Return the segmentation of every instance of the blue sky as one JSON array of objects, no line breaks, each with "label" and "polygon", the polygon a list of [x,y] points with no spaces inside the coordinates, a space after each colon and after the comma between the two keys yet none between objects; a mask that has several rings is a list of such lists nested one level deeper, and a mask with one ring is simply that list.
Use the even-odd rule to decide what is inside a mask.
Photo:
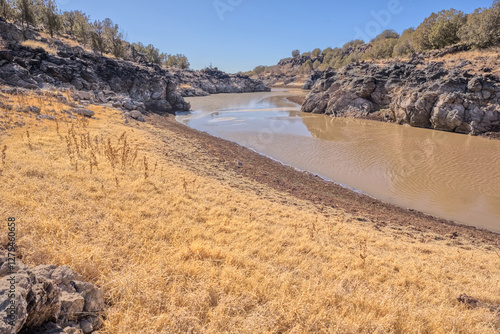
[{"label": "blue sky", "polygon": [[233,72],[250,70],[259,65],[275,65],[281,58],[290,57],[292,49],[298,49],[303,52],[319,48],[341,46],[356,37],[374,37],[375,33],[385,29],[393,29],[400,33],[408,27],[416,26],[432,13],[445,9],[454,8],[468,13],[479,7],[490,7],[493,0],[360,0],[356,1],[318,0],[301,1],[255,0],[145,0],[141,1],[121,0],[56,0],[61,10],[81,10],[90,15],[92,20],[109,17],[123,29],[129,42],[141,41],[145,44],[153,44],[161,50],[168,53],[184,53],[191,63],[191,68],[200,69],[212,64],[227,72]]}]

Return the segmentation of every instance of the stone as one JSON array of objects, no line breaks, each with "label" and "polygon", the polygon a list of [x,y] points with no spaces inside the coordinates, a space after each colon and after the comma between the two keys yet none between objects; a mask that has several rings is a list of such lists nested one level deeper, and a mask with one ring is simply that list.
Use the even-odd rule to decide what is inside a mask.
[{"label": "stone", "polygon": [[97,101],[103,103],[107,103],[108,101],[108,100],[105,96],[103,92],[99,92],[96,96]]},{"label": "stone", "polygon": [[129,101],[125,101],[122,105],[122,107],[129,111],[135,109],[134,104]]},{"label": "stone", "polygon": [[12,55],[9,51],[2,50],[1,52],[0,50],[0,59],[6,60],[9,61],[13,61],[14,57]]},{"label": "stone", "polygon": [[93,95],[91,92],[85,91],[77,91],[73,93],[73,98],[79,100],[91,100]]},{"label": "stone", "polygon": [[137,119],[142,116],[142,113],[140,111],[134,110],[129,113],[129,114],[131,118],[136,119]]},{"label": "stone", "polygon": [[[34,334],[35,333],[77,333],[80,328],[86,333],[91,333],[102,325],[99,315],[104,310],[104,299],[102,291],[91,283],[82,281],[82,277],[73,270],[67,266],[43,265],[31,269],[18,261],[11,274],[10,271],[0,279],[0,333],[6,333],[17,332]],[[13,327],[7,323],[10,302],[9,293],[13,281],[9,281],[11,275],[15,275],[15,287],[16,319]],[[0,272],[5,274],[8,263],[5,251],[0,251]]]},{"label": "stone", "polygon": [[482,97],[485,99],[489,99],[492,95],[492,93],[491,92],[487,90],[483,90],[482,93]]},{"label": "stone", "polygon": [[52,115],[48,115],[40,114],[42,115],[37,115],[37,119],[44,120],[56,120],[56,117]]},{"label": "stone", "polygon": [[94,116],[96,114],[91,110],[83,108],[74,108],[76,109],[71,109],[70,112],[74,113],[72,114],[82,115],[89,118]]},{"label": "stone", "polygon": [[467,86],[468,90],[472,92],[478,92],[482,90],[483,88],[483,86],[481,82],[481,77],[473,77],[469,82]]}]

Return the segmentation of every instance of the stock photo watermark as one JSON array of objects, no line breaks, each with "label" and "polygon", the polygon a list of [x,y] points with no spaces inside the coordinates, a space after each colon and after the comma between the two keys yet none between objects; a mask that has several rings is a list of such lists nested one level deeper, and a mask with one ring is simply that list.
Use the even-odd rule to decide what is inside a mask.
[{"label": "stock photo watermark", "polygon": [[257,135],[257,136],[250,139],[248,141],[251,146],[258,150],[263,150],[266,146],[271,144],[275,139],[275,135],[279,134],[285,130],[288,123],[290,122],[283,120],[274,120],[269,120],[269,126],[262,128]]},{"label": "stock photo watermark", "polygon": [[214,0],[213,2],[213,6],[218,16],[221,21],[224,21],[226,13],[231,12],[232,12],[239,6],[243,3],[243,0]]},{"label": "stock photo watermark", "polygon": [[[394,17],[395,16],[399,15],[404,11],[404,7],[401,0],[389,0],[385,9],[377,11],[372,10],[370,13],[374,20],[367,22],[363,29],[359,27],[355,27],[354,30],[356,34],[355,39],[359,39],[367,42],[371,40],[381,33],[389,27]],[[411,2],[413,0],[406,0],[407,2]]]}]

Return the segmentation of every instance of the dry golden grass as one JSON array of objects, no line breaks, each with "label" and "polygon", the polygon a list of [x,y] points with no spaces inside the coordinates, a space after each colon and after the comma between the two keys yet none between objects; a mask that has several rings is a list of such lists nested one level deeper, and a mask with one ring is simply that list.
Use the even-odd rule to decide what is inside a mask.
[{"label": "dry golden grass", "polygon": [[[500,258],[494,249],[470,242],[454,244],[428,233],[386,227],[378,231],[367,222],[356,220],[337,209],[315,206],[215,168],[215,162],[198,151],[196,143],[171,132],[136,123],[124,124],[120,111],[91,105],[97,119],[70,119],[63,111],[64,105],[51,98],[12,96],[13,103],[35,105],[53,111],[58,121],[38,120],[28,114],[20,114],[25,125],[11,128],[0,137],[0,147],[6,146],[0,179],[0,217],[15,216],[19,223],[18,231],[20,250],[24,262],[33,265],[50,263],[67,264],[104,289],[107,303],[104,333],[499,333],[500,321],[494,314],[484,309],[469,310],[455,299],[464,292],[486,302],[500,304]],[[7,233],[2,229],[0,242],[5,245]],[[13,111],[0,110],[8,118],[14,118]],[[192,169],[185,163],[195,156]]]},{"label": "dry golden grass", "polygon": [[50,54],[55,55],[57,54],[57,49],[53,47],[52,47],[46,43],[41,42],[32,40],[26,40],[21,43],[22,46],[28,47],[33,49],[40,48],[44,49],[44,50]]}]

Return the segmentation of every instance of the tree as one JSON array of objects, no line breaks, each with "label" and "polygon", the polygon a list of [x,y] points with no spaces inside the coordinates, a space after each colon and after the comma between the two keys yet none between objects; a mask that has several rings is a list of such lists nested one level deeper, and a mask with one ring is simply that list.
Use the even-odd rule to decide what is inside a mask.
[{"label": "tree", "polygon": [[100,53],[101,55],[106,52],[106,47],[104,33],[104,26],[102,21],[96,20],[92,25],[91,38],[92,48]]},{"label": "tree", "polygon": [[186,56],[181,54],[176,54],[178,55],[168,55],[168,58],[165,66],[185,69],[189,68],[190,65]]},{"label": "tree", "polygon": [[7,19],[11,19],[13,16],[14,11],[13,10],[13,6],[11,3],[11,1],[5,0],[0,0],[0,16],[1,16]]},{"label": "tree", "polygon": [[389,29],[384,31],[373,39],[371,42],[373,43],[374,42],[385,39],[397,39],[401,36],[398,33],[393,30]]},{"label": "tree", "polygon": [[164,53],[160,53],[159,49],[150,44],[148,46],[144,46],[141,42],[137,43],[133,43],[132,46],[139,52],[144,54],[149,62],[154,63],[159,65],[164,64],[167,66],[168,59],[168,55]]},{"label": "tree", "polygon": [[92,39],[92,25],[90,22],[90,17],[83,12],[79,11],[74,11],[74,25],[73,27],[75,36],[79,42],[86,46],[90,44]]},{"label": "tree", "polygon": [[313,69],[313,64],[311,60],[309,58],[301,67],[301,72],[304,74],[309,74]]},{"label": "tree", "polygon": [[33,0],[17,0],[16,7],[17,7],[19,11],[19,15],[22,24],[26,23],[26,26],[33,25],[37,24],[36,23],[36,17],[34,11],[34,5]]},{"label": "tree", "polygon": [[114,56],[119,58],[123,58],[125,54],[125,49],[123,41],[123,34],[119,30],[119,26],[113,23],[111,19],[107,18],[102,22],[103,28],[103,32],[104,42],[106,46],[106,49],[111,51]]},{"label": "tree", "polygon": [[319,48],[317,48],[312,51],[312,55],[313,57],[317,57],[321,55],[321,49]]},{"label": "tree", "polygon": [[372,43],[372,47],[366,51],[362,58],[365,59],[384,59],[392,57],[395,45],[399,42],[397,38],[386,38],[384,39],[380,39]]},{"label": "tree", "polygon": [[63,25],[67,32],[68,32],[72,35],[74,35],[74,32],[76,20],[76,16],[75,11],[64,11],[62,15],[62,19]]},{"label": "tree", "polygon": [[416,50],[421,51],[438,48],[453,44],[459,41],[459,38],[457,34],[459,30],[465,23],[465,17],[463,12],[452,9],[440,11],[439,13],[433,13],[420,24],[415,31],[413,39],[413,43]]},{"label": "tree", "polygon": [[263,73],[264,73],[267,68],[266,66],[260,65],[256,67],[255,67],[253,71],[254,76],[255,75],[259,75]]},{"label": "tree", "polygon": [[467,19],[462,11],[458,11],[451,9],[447,11],[441,11],[438,15],[437,21],[433,26],[429,35],[429,42],[431,46],[435,49],[441,48],[457,43],[460,39],[457,34],[461,27],[465,24]]},{"label": "tree", "polygon": [[53,38],[55,32],[61,31],[62,25],[61,20],[58,11],[57,6],[53,0],[45,0],[41,3],[42,5],[42,15],[41,20],[44,26],[48,31]]},{"label": "tree", "polygon": [[357,39],[355,40],[353,40],[343,45],[342,49],[344,49],[344,50],[349,48],[353,48],[358,46],[364,44],[364,41]]},{"label": "tree", "polygon": [[318,60],[316,60],[313,64],[313,68],[314,70],[318,70],[321,64],[322,63]]},{"label": "tree", "polygon": [[292,57],[295,58],[299,57],[300,55],[300,51],[296,49],[297,50],[293,50],[292,53]]},{"label": "tree", "polygon": [[466,24],[461,27],[458,33],[458,36],[462,42],[468,43],[474,46],[482,48],[500,44],[500,6],[497,0],[490,9],[481,8],[476,9],[474,13],[468,15]]},{"label": "tree", "polygon": [[397,57],[406,56],[414,53],[415,51],[414,47],[413,46],[413,35],[415,31],[415,29],[413,28],[409,28],[404,31],[394,47],[393,53],[393,57]]}]

